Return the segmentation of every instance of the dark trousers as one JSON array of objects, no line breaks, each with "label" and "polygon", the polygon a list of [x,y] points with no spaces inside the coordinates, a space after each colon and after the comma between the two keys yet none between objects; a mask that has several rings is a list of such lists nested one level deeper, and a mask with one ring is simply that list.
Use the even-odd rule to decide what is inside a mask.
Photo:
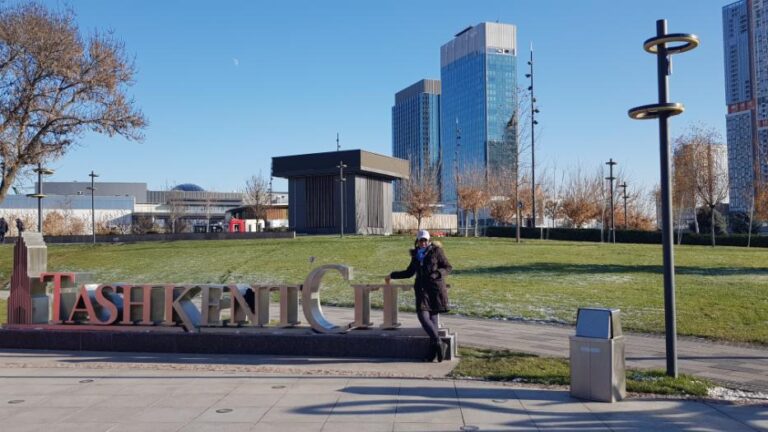
[{"label": "dark trousers", "polygon": [[439,314],[437,312],[425,311],[417,311],[417,316],[420,323],[422,327],[428,335],[432,341],[439,341],[438,326],[438,318]]}]

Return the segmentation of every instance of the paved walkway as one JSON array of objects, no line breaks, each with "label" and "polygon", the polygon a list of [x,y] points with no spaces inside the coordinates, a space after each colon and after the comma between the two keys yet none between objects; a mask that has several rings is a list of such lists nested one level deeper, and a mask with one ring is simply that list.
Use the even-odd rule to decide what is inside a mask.
[{"label": "paved walkway", "polygon": [[[678,368],[681,373],[693,374],[746,390],[768,392],[768,347],[744,346],[725,344],[690,338],[678,338]],[[515,351],[548,356],[569,357],[569,336],[576,334],[573,327],[509,321],[475,319],[446,316],[440,323],[458,333],[459,345],[509,349]],[[625,341],[627,367],[666,369],[665,339],[660,336],[633,334],[625,334]],[[354,321],[351,309],[325,307],[324,312],[332,321],[341,323]],[[400,313],[400,320],[404,326],[417,327],[418,323],[413,313]],[[372,311],[373,322],[381,322],[380,312]]]},{"label": "paved walkway", "polygon": [[[212,356],[200,357],[114,353],[52,353],[8,351],[0,353],[0,426],[3,432],[42,431],[112,432],[219,431],[354,431],[540,431],[544,430],[589,431],[768,431],[768,406],[739,405],[664,399],[630,399],[614,404],[585,402],[571,399],[565,389],[540,389],[472,381],[432,379],[319,376],[291,373],[269,374],[255,372],[260,365],[281,363],[280,359],[245,356]],[[330,367],[348,366],[356,361],[326,359]],[[415,365],[391,362],[386,365],[391,369],[410,369]]]}]

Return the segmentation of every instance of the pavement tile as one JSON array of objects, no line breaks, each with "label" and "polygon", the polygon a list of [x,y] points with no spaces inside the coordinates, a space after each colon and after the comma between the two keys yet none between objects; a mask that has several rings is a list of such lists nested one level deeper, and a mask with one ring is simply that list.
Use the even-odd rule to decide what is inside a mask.
[{"label": "pavement tile", "polygon": [[273,423],[279,422],[298,423],[324,423],[331,413],[333,406],[324,406],[316,408],[308,408],[284,406],[279,407],[277,406],[270,408],[262,418],[260,422]]},{"label": "pavement tile", "polygon": [[296,394],[292,392],[284,395],[274,404],[277,407],[300,407],[304,406],[319,407],[328,407],[329,410],[333,408],[340,396],[334,392],[330,393],[307,394],[303,393]]},{"label": "pavement tile", "polygon": [[212,422],[214,423],[200,422],[196,421],[185,425],[177,431],[182,432],[209,432],[213,431],[218,432],[248,432],[252,430],[253,424],[248,422],[242,423],[232,423]]},{"label": "pavement tile", "polygon": [[187,424],[187,422],[145,422],[141,423],[127,423],[119,424],[109,431],[111,432],[176,432]]},{"label": "pavement tile", "polygon": [[254,425],[250,432],[320,432],[324,426],[324,422],[300,422],[284,421],[266,422],[262,421]]},{"label": "pavement tile", "polygon": [[[53,431],[58,432],[110,432],[114,430],[117,424],[107,422],[86,424],[78,423],[64,423],[57,423],[54,428],[50,425],[36,425],[33,430],[43,432],[49,432]],[[13,432],[22,431],[28,429],[20,428],[16,425],[9,425],[3,424],[3,431]]]},{"label": "pavement tile", "polygon": [[751,404],[747,405],[722,403],[712,403],[708,405],[715,410],[731,418],[758,430],[768,431],[768,403],[760,404]]},{"label": "pavement tile", "polygon": [[142,409],[135,414],[131,420],[132,422],[147,423],[170,423],[187,422],[191,421],[201,414],[201,409],[197,408],[179,408],[157,407],[148,407]]},{"label": "pavement tile", "polygon": [[190,393],[188,394],[178,394],[166,396],[162,396],[157,401],[152,404],[153,407],[162,408],[207,408],[219,402],[224,396],[217,394],[206,394]]},{"label": "pavement tile", "polygon": [[4,419],[4,424],[21,424],[25,423],[32,424],[54,424],[68,417],[73,414],[73,410],[69,408],[53,408],[37,406],[32,407],[25,407],[21,408],[15,413],[8,416]]},{"label": "pavement tile", "polygon": [[351,401],[339,401],[334,407],[328,419],[329,422],[336,422],[340,423],[353,422],[394,422],[397,411],[397,402],[389,400],[355,400]]},{"label": "pavement tile", "polygon": [[126,423],[132,421],[140,408],[130,408],[115,406],[108,406],[104,407],[88,407],[70,411],[71,414],[61,419],[65,422],[86,424],[93,423],[107,423],[111,422],[118,423]]},{"label": "pavement tile", "polygon": [[[195,422],[216,423],[257,423],[270,408],[266,407],[252,407],[230,408],[219,408],[213,407],[204,411],[200,416],[195,419]],[[224,412],[228,410],[232,411]]]},{"label": "pavement tile", "polygon": [[391,432],[393,429],[393,421],[378,421],[372,422],[367,420],[363,420],[357,423],[341,422],[334,422],[331,417],[325,424],[322,429],[322,431],[335,432]]},{"label": "pavement tile", "polygon": [[239,395],[231,394],[219,399],[215,403],[215,407],[220,408],[230,408],[253,407],[272,407],[284,396],[283,392],[278,394],[255,394]]},{"label": "pavement tile", "polygon": [[[89,407],[97,404],[103,400],[103,397],[98,395],[89,395],[72,394],[64,396],[57,396],[59,395],[45,397],[38,401],[32,401],[26,400],[31,404],[52,407],[67,407],[72,408],[85,407]],[[4,402],[1,398],[0,403]]]},{"label": "pavement tile", "polygon": [[403,422],[396,422],[394,425],[394,432],[437,432],[460,431],[460,427],[463,426],[463,422],[447,423],[436,423],[414,422],[405,421]]},{"label": "pavement tile", "polygon": [[107,397],[101,396],[101,401],[95,404],[94,407],[107,407],[118,406],[128,408],[141,408],[151,406],[165,396],[158,394],[155,395],[115,395]]}]

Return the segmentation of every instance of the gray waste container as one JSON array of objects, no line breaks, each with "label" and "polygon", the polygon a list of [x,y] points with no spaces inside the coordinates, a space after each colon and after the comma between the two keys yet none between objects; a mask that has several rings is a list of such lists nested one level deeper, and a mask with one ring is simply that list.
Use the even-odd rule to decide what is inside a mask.
[{"label": "gray waste container", "polygon": [[578,398],[597,401],[614,402],[623,399],[626,395],[625,366],[625,349],[618,309],[584,308],[579,308],[577,317],[576,336],[570,336],[571,395]]}]

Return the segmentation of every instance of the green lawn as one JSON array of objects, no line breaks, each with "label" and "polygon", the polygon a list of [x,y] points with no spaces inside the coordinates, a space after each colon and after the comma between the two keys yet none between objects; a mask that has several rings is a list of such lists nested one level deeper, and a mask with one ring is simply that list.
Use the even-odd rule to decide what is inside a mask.
[{"label": "green lawn", "polygon": [[[468,348],[460,348],[460,362],[449,376],[460,378],[478,378],[493,381],[507,381],[554,385],[570,385],[570,367],[568,359],[541,357],[530,354],[517,353],[509,351]],[[631,392],[673,395],[690,395],[702,397],[707,396],[709,388],[715,386],[712,382],[689,375],[681,374],[676,378],[669,377],[661,370],[628,370],[626,374],[626,389]]]},{"label": "green lawn", "polygon": [[[657,245],[617,245],[574,242],[532,241],[516,244],[513,239],[479,238],[447,238],[442,240],[448,257],[454,267],[450,293],[455,312],[463,315],[573,323],[579,306],[620,307],[625,330],[663,333],[663,296],[661,247]],[[405,237],[354,237],[301,237],[291,240],[252,240],[145,243],[118,245],[51,245],[48,249],[49,270],[95,272],[98,282],[297,283],[302,281],[312,266],[329,263],[341,263],[353,266],[355,280],[364,283],[380,282],[386,273],[405,268],[409,259],[407,249],[412,246],[412,239]],[[683,246],[676,248],[678,327],[679,334],[768,345],[768,250],[724,247]],[[352,291],[338,278],[329,278],[322,293],[323,303],[345,305],[352,303]],[[6,286],[10,279],[12,245],[0,246],[0,284]],[[412,308],[412,296],[406,295],[401,299],[403,309]],[[314,264],[309,263],[309,256],[318,257]]]}]

